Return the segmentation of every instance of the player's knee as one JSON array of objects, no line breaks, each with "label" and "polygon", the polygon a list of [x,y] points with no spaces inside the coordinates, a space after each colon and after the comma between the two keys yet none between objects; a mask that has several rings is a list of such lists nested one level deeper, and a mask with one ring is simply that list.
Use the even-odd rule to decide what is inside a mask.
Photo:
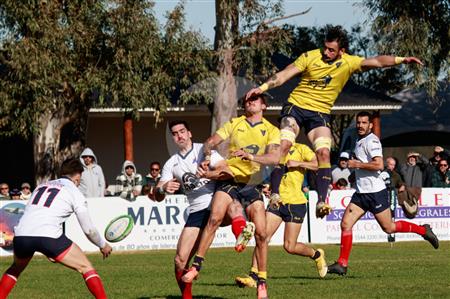
[{"label": "player's knee", "polygon": [[209,218],[207,226],[211,229],[217,229],[220,225],[223,219],[222,218],[222,217],[217,216],[213,215],[212,214],[210,218]]},{"label": "player's knee", "polygon": [[328,159],[329,159],[329,155],[332,143],[332,139],[329,137],[317,137],[313,142],[313,148],[317,155],[319,160],[322,155],[328,155]]},{"label": "player's knee", "polygon": [[177,253],[174,259],[174,263],[176,267],[176,268],[181,269],[183,269],[185,266],[187,262],[187,259],[184,258],[178,254]]},{"label": "player's knee", "polygon": [[341,225],[341,230],[344,231],[349,231],[351,230],[353,225],[352,224],[351,222],[346,220],[347,219],[343,219],[341,222],[340,227]]},{"label": "player's knee", "polygon": [[291,242],[293,241],[285,240],[283,246],[284,248],[287,253],[292,254],[295,252],[296,242]]},{"label": "player's knee", "polygon": [[262,244],[266,242],[267,242],[267,235],[265,231],[263,232],[256,232],[255,235],[255,239],[257,243]]},{"label": "player's knee", "polygon": [[393,222],[392,224],[382,225],[381,226],[382,229],[385,233],[390,234],[395,233],[396,231],[395,225]]}]

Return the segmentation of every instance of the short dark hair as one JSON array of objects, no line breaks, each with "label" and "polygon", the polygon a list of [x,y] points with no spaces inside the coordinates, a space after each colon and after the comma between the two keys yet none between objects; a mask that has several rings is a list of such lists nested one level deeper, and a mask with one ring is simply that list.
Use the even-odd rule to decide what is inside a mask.
[{"label": "short dark hair", "polygon": [[347,31],[340,26],[328,26],[326,29],[325,41],[327,42],[331,42],[336,41],[338,44],[339,48],[344,48],[347,52],[349,49],[349,40],[347,35]]},{"label": "short dark hair", "polygon": [[161,167],[160,163],[158,161],[154,161],[150,163],[150,167],[154,165],[158,165],[158,167]]},{"label": "short dark hair", "polygon": [[347,187],[348,183],[348,182],[345,178],[341,178],[336,181],[336,185],[343,186],[343,187]]},{"label": "short dark hair", "polygon": [[180,124],[184,125],[187,130],[190,131],[190,129],[189,125],[186,121],[182,120],[175,120],[170,122],[169,123],[169,128],[172,132],[172,128],[177,125],[181,125]]},{"label": "short dark hair", "polygon": [[60,171],[60,176],[71,176],[82,173],[84,169],[82,164],[80,160],[78,159],[73,158],[69,158],[64,161],[61,166]]},{"label": "short dark hair", "polygon": [[360,117],[367,117],[369,118],[369,122],[372,123],[373,118],[372,114],[367,111],[363,111],[359,112],[356,116],[356,119]]},{"label": "short dark hair", "polygon": [[245,103],[249,100],[255,100],[259,98],[263,101],[261,102],[267,106],[268,100],[272,97],[266,93],[261,93],[263,94],[254,95],[251,97],[247,99],[246,100],[246,95],[245,95],[238,100],[241,101],[242,108],[245,108]]}]

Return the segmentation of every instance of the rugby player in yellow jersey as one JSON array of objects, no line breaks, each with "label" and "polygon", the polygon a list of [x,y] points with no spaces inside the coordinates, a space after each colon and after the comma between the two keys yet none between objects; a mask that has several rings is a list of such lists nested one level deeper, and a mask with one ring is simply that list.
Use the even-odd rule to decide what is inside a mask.
[{"label": "rugby player in yellow jersey", "polygon": [[[280,140],[279,129],[263,118],[263,112],[266,108],[265,95],[260,94],[244,100],[245,115],[233,119],[228,122],[206,141],[203,148],[206,162],[211,154],[211,150],[225,140],[229,140],[229,156],[226,161],[233,175],[233,179],[219,182],[212,203],[210,218],[203,232],[197,252],[189,272],[183,276],[183,281],[189,282],[196,278],[200,269],[206,253],[214,238],[215,232],[221,223],[229,205],[235,202],[239,202],[245,210],[248,217],[254,224],[257,256],[258,262],[258,298],[267,298],[267,289],[266,282],[267,274],[266,270],[267,252],[265,210],[262,194],[263,169],[262,165],[274,165],[278,163],[280,158],[279,145]],[[238,239],[236,249],[240,252],[252,236],[251,234]]]},{"label": "rugby player in yellow jersey", "polygon": [[[283,84],[294,76],[301,75],[301,80],[299,84],[291,93],[286,104],[282,108],[280,125],[281,133],[281,156],[285,157],[289,149],[299,134],[300,127],[304,127],[306,135],[312,144],[317,155],[319,167],[317,174],[317,185],[319,200],[316,207],[316,216],[322,218],[331,212],[331,207],[325,203],[331,178],[330,159],[331,138],[330,121],[330,111],[337,97],[352,74],[356,72],[362,72],[370,69],[390,67],[396,65],[413,63],[423,65],[419,59],[414,57],[398,57],[382,55],[370,58],[348,55],[348,40],[346,32],[340,25],[328,29],[325,39],[323,48],[305,52],[294,62],[281,71],[277,73],[262,85],[249,91],[246,96],[251,97]],[[276,168],[272,174],[271,180],[272,188],[272,200],[277,201],[278,189],[282,174],[282,168]]]},{"label": "rugby player in yellow jersey", "polygon": [[[327,273],[327,268],[324,251],[321,248],[316,250],[302,243],[297,241],[307,209],[307,200],[302,190],[302,186],[305,174],[307,169],[315,171],[318,169],[317,159],[314,152],[306,145],[295,143],[288,152],[286,165],[288,169],[282,178],[279,189],[280,193],[280,201],[268,206],[266,213],[266,231],[268,244],[282,222],[285,222],[284,239],[284,249],[290,254],[310,257],[315,261],[317,270],[320,277],[325,277]],[[236,283],[241,287],[256,287],[258,267],[255,253],[254,251],[251,271],[247,277],[236,277]]]}]

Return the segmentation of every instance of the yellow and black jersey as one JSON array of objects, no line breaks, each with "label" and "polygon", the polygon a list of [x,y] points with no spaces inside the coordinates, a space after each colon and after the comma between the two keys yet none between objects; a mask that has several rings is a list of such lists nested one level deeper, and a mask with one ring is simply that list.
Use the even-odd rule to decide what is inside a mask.
[{"label": "yellow and black jersey", "polygon": [[355,72],[361,71],[361,63],[365,58],[344,53],[341,58],[330,63],[322,61],[322,51],[318,49],[302,53],[293,64],[302,72],[300,84],[292,91],[287,101],[301,108],[313,111],[329,114],[336,99],[351,75]]},{"label": "yellow and black jersey", "polygon": [[[233,118],[216,132],[222,139],[229,140],[229,153],[242,149],[253,155],[261,155],[265,153],[267,145],[272,144],[280,145],[280,136],[279,129],[263,118],[261,122],[251,124],[244,115],[240,117]],[[259,163],[243,160],[239,158],[229,156],[227,159],[227,163],[231,170],[237,183],[245,183],[258,184],[262,182],[263,177],[261,165]]]},{"label": "yellow and black jersey", "polygon": [[[296,168],[288,171],[283,175],[280,185],[279,189],[281,200],[283,204],[302,204],[308,202],[302,191],[302,186],[306,172],[306,169],[302,168]],[[286,157],[286,161],[291,160],[302,162],[309,162],[315,159],[315,153],[307,146],[303,144],[295,143],[289,150],[288,154]]]}]

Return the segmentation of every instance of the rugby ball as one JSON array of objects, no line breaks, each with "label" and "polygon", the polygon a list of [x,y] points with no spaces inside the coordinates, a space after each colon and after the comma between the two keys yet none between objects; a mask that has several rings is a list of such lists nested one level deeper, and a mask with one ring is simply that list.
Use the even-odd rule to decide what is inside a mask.
[{"label": "rugby ball", "polygon": [[129,215],[122,215],[117,217],[110,221],[105,230],[104,235],[106,240],[110,242],[118,242],[122,240],[128,236],[131,232],[134,226],[133,218]]}]

